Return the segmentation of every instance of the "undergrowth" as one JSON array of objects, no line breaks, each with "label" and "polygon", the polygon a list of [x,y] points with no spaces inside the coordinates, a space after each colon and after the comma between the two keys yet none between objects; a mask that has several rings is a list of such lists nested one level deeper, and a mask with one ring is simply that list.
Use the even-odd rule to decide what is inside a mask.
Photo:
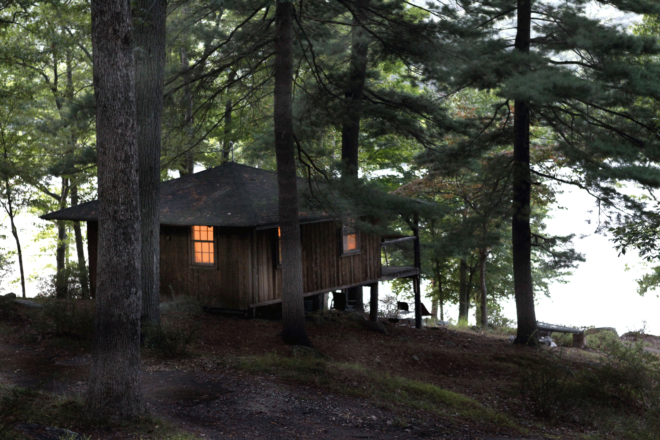
[{"label": "undergrowth", "polygon": [[177,325],[170,323],[164,323],[159,326],[145,326],[142,330],[144,338],[144,346],[160,357],[165,358],[179,358],[189,356],[191,345],[199,339],[199,330],[197,326],[191,325]]},{"label": "undergrowth", "polygon": [[[70,430],[76,433],[81,433],[82,438],[94,438],[93,434],[99,430],[119,432],[124,431],[129,431],[137,438],[143,438],[147,437],[163,440],[199,440],[196,436],[178,430],[159,419],[147,416],[131,422],[92,417],[85,411],[84,403],[81,398],[67,398],[46,393],[15,387],[0,387],[0,440],[18,440],[24,437],[14,429],[17,425],[27,423]],[[65,436],[59,440],[67,440]],[[88,437],[85,433],[92,433]]]},{"label": "undergrowth", "polygon": [[582,420],[589,420],[602,432],[607,432],[619,439],[657,439],[660,431],[660,360],[655,354],[645,351],[643,342],[624,343],[612,333],[604,332],[588,336],[587,345],[600,353],[599,359],[587,368],[576,371],[559,358],[548,355],[547,359],[521,370],[521,392],[524,399],[528,401],[538,417],[551,420],[564,418],[569,419],[578,417]]},{"label": "undergrowth", "polygon": [[380,406],[388,408],[396,407],[423,410],[445,416],[452,414],[475,422],[495,424],[521,431],[509,418],[483,406],[475,400],[430,384],[397,376],[379,373],[356,364],[340,363],[312,355],[288,357],[277,354],[268,354],[263,356],[255,356],[243,358],[239,361],[239,367],[249,372],[275,374],[282,378],[306,385],[312,385],[325,388],[334,392],[370,400]]}]

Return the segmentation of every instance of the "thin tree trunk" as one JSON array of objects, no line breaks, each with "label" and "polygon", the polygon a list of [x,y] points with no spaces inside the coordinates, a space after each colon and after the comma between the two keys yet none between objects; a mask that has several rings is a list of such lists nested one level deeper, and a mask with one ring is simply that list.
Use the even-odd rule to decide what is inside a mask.
[{"label": "thin tree trunk", "polygon": [[375,283],[370,286],[370,320],[376,322],[378,321],[378,302],[379,296],[378,287],[378,283]]},{"label": "thin tree trunk", "polygon": [[479,263],[480,267],[480,286],[481,308],[481,325],[484,329],[488,327],[488,313],[487,298],[486,275],[486,263],[488,255],[488,248],[483,248],[479,250],[480,255],[480,259]]},{"label": "thin tree trunk", "polygon": [[[84,248],[80,222],[74,220],[73,224],[75,239],[78,263],[79,271],[79,281],[81,286],[82,299],[89,299],[90,295],[90,292],[87,267],[84,254]],[[78,185],[71,185],[71,206],[73,207],[78,205]]]},{"label": "thin tree trunk", "polygon": [[[438,318],[438,298],[434,297],[432,299],[432,308],[431,312],[433,320]],[[432,282],[434,281],[436,280],[432,280]]]},{"label": "thin tree trunk", "polygon": [[301,244],[299,218],[296,165],[293,132],[292,99],[293,59],[293,5],[290,1],[278,0],[276,6],[276,13],[274,108],[274,121],[275,143],[279,192],[279,211],[282,247],[282,288],[283,338],[286,343],[300,345],[311,346],[305,328],[305,316],[304,312]]},{"label": "thin tree trunk", "polygon": [[160,180],[161,134],[164,79],[167,0],[137,0],[134,4],[133,23],[135,42],[135,87],[138,155],[139,159],[139,186],[141,233],[141,284],[142,296],[141,325],[160,325],[160,264],[160,224],[159,220],[160,208]]},{"label": "thin tree trunk", "polygon": [[[530,118],[530,110],[527,102],[520,100],[516,100],[514,114],[514,136],[513,177],[512,181],[513,193],[512,237],[513,257],[514,288],[516,301],[518,326],[517,337],[514,341],[518,344],[531,344],[536,345],[535,335],[537,330],[535,311],[531,262],[531,232],[530,221],[531,203],[530,149],[529,140]],[[531,0],[518,0],[517,7],[517,32],[514,49],[524,54],[528,54],[530,49],[531,27]]]},{"label": "thin tree trunk", "polygon": [[[353,18],[353,23],[350,64],[349,69],[348,88],[345,93],[346,107],[342,128],[342,160],[344,167],[344,177],[348,176],[357,178],[358,174],[359,162],[358,158],[360,123],[368,57],[368,40],[366,32],[361,25],[365,19],[366,15],[364,7],[368,6],[369,0],[360,0],[357,5],[357,10]],[[355,298],[361,303],[362,287],[354,287],[347,289],[348,298]]]},{"label": "thin tree trunk", "polygon": [[369,0],[359,0],[356,5],[356,10],[353,20],[351,52],[348,87],[345,93],[346,107],[342,129],[342,159],[346,175],[354,177],[358,176],[359,163],[358,159],[360,124],[368,58],[368,36],[362,25],[366,18],[365,8],[369,5]]},{"label": "thin tree trunk", "polygon": [[191,76],[189,59],[187,49],[183,48],[180,53],[181,59],[181,66],[183,70],[184,92],[183,102],[185,109],[186,143],[186,147],[184,167],[185,171],[180,174],[192,174],[194,171],[194,156],[192,150],[194,129],[193,112],[193,102],[191,86]]},{"label": "thin tree trunk", "polygon": [[[16,225],[14,220],[15,216],[14,208],[12,202],[11,188],[8,175],[5,175],[6,195],[7,199],[6,210],[10,220],[11,231],[16,243],[20,274],[21,279],[22,297],[26,299],[26,292],[24,270],[22,252],[20,241]],[[7,158],[7,154],[5,150],[5,161]]]},{"label": "thin tree trunk", "polygon": [[[56,257],[56,298],[61,299],[66,299],[68,296],[68,277],[66,271],[65,262],[67,242],[66,225],[64,220],[58,220],[57,223],[58,234],[57,238]],[[66,206],[66,201],[68,194],[69,187],[67,178],[63,177],[61,179],[61,188],[60,199],[58,205],[58,209],[64,209]]]},{"label": "thin tree trunk", "polygon": [[146,405],[142,394],[139,370],[140,364],[141,254],[139,185],[133,43],[130,2],[122,0],[91,0],[94,86],[96,105],[96,142],[98,153],[98,217],[99,221],[98,242],[97,305],[91,367],[86,398],[86,410],[91,417],[133,419],[142,416],[146,411]]},{"label": "thin tree trunk", "polygon": [[459,322],[463,321],[467,322],[468,318],[468,308],[469,304],[467,276],[468,268],[467,262],[461,257],[459,267]]},{"label": "thin tree trunk", "polygon": [[222,163],[228,162],[232,146],[232,117],[233,105],[232,100],[229,96],[231,85],[235,79],[235,72],[231,71],[228,78],[227,94],[228,96],[225,106],[224,119],[224,133],[223,140],[222,159]]}]

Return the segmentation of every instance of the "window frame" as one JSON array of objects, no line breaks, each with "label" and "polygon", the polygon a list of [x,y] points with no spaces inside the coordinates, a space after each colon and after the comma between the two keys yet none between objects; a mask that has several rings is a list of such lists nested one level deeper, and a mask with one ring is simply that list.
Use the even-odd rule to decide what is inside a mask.
[{"label": "window frame", "polygon": [[[356,222],[354,218],[347,218],[340,224],[339,231],[339,241],[340,257],[349,256],[360,254],[362,250],[361,245],[361,235],[359,230],[355,226]],[[355,235],[356,239],[356,249],[352,250],[344,250],[344,237],[348,235]],[[344,232],[352,230],[353,234],[347,234]]]},{"label": "window frame", "polygon": [[[189,227],[189,233],[190,265],[192,269],[207,270],[212,270],[217,269],[218,265],[217,242],[216,231],[216,227],[204,225],[194,225]],[[212,243],[213,247],[213,263],[201,263],[195,261],[195,243],[198,242]],[[194,240],[194,228],[201,226],[213,229],[212,236],[213,240]]]}]

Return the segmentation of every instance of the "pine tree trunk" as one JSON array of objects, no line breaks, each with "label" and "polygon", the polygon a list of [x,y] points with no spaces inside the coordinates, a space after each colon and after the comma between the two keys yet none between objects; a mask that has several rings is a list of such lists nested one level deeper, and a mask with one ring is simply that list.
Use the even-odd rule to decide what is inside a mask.
[{"label": "pine tree trunk", "polygon": [[279,212],[282,248],[282,290],[283,338],[286,343],[298,345],[311,346],[305,328],[305,315],[304,311],[301,242],[300,233],[296,168],[293,132],[292,99],[293,61],[293,3],[283,0],[277,0],[276,13],[274,108],[274,125],[279,195]]},{"label": "pine tree trunk", "polygon": [[[73,224],[75,239],[78,263],[79,271],[79,280],[81,287],[82,299],[90,299],[90,292],[88,275],[86,261],[85,261],[83,240],[80,223],[79,221],[74,221]],[[78,185],[71,185],[71,206],[73,207],[78,205]]]},{"label": "pine tree trunk", "polygon": [[139,167],[139,188],[141,231],[141,280],[142,302],[141,325],[160,325],[160,263],[160,224],[159,220],[160,208],[160,176],[161,136],[165,59],[165,51],[167,0],[137,0],[134,4],[133,21],[135,48],[135,89]]},{"label": "pine tree trunk", "polygon": [[184,165],[185,172],[180,173],[183,175],[186,174],[192,174],[194,171],[194,156],[192,151],[194,130],[193,111],[193,102],[191,86],[191,76],[188,53],[186,48],[182,48],[180,53],[181,57],[181,66],[183,70],[184,90],[183,104],[185,108],[186,144],[185,160]]},{"label": "pine tree trunk", "polygon": [[[57,226],[58,232],[56,252],[56,298],[61,299],[66,299],[68,296],[68,277],[66,271],[65,262],[67,242],[66,225],[64,220],[57,220]],[[68,193],[68,179],[61,177],[61,188],[60,199],[58,205],[58,209],[64,209],[66,206],[66,201]]]},{"label": "pine tree trunk", "polygon": [[463,321],[467,322],[468,320],[469,305],[468,286],[467,277],[468,279],[468,266],[466,261],[461,257],[459,268],[459,322]]},{"label": "pine tree trunk", "polygon": [[86,402],[87,413],[92,417],[135,419],[146,413],[146,405],[142,395],[139,371],[140,361],[141,260],[140,217],[134,57],[130,3],[124,0],[91,0],[94,86],[96,105],[96,142],[98,154],[98,190],[99,210],[97,291],[94,342]]},{"label": "pine tree trunk", "polygon": [[345,168],[345,172],[347,176],[357,177],[359,164],[358,159],[360,123],[362,112],[362,105],[366,76],[368,56],[368,36],[362,25],[366,18],[366,12],[364,8],[368,6],[370,0],[359,0],[356,5],[356,12],[353,18],[353,23],[348,89],[345,93],[346,107],[342,129],[342,161]]},{"label": "pine tree trunk", "polygon": [[[359,137],[363,95],[366,75],[368,56],[368,40],[366,32],[361,25],[366,17],[365,7],[369,5],[369,0],[358,0],[357,9],[352,21],[353,27],[352,31],[351,54],[349,70],[348,88],[345,93],[346,103],[346,109],[342,126],[342,161],[345,168],[343,176],[357,178],[359,165],[358,153],[359,149]],[[359,299],[358,304],[361,304],[362,290],[360,286],[347,289],[347,297]]]},{"label": "pine tree trunk", "polygon": [[378,287],[378,283],[375,283],[370,286],[370,321],[378,322],[378,302],[379,296]]},{"label": "pine tree trunk", "polygon": [[484,329],[488,327],[488,313],[487,298],[486,275],[486,263],[488,254],[488,250],[485,248],[479,249],[480,257],[480,288],[481,310],[481,325]]},{"label": "pine tree trunk", "polygon": [[[232,117],[233,105],[232,101],[230,97],[228,97],[225,104],[224,121],[224,133],[223,140],[222,159],[222,163],[228,163],[232,146],[231,136],[232,132]],[[235,72],[231,71],[228,78],[227,95],[229,96],[230,89],[232,84],[235,79]]]},{"label": "pine tree trunk", "polygon": [[[534,300],[531,260],[531,234],[530,219],[531,205],[530,146],[529,142],[530,112],[527,102],[516,99],[514,113],[514,136],[513,177],[512,181],[513,193],[512,237],[513,257],[514,288],[516,301],[518,325],[517,337],[515,342],[519,344],[536,344],[535,334],[537,329]],[[531,0],[518,0],[517,23],[517,32],[514,49],[528,55],[530,48],[531,26]]]}]

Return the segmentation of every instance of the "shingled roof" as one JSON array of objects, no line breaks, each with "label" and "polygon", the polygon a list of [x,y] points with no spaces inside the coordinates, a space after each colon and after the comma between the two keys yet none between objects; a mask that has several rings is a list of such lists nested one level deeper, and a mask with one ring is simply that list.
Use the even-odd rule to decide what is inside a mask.
[{"label": "shingled roof", "polygon": [[[187,175],[177,179],[166,181],[161,184],[161,209],[160,220],[161,224],[186,226],[197,225],[237,227],[275,225],[279,222],[277,174],[273,172],[238,164],[231,162],[194,174]],[[49,213],[40,218],[47,220],[98,221],[98,201],[93,201],[73,207]],[[302,223],[329,218],[327,214],[301,210],[299,216]]]}]

